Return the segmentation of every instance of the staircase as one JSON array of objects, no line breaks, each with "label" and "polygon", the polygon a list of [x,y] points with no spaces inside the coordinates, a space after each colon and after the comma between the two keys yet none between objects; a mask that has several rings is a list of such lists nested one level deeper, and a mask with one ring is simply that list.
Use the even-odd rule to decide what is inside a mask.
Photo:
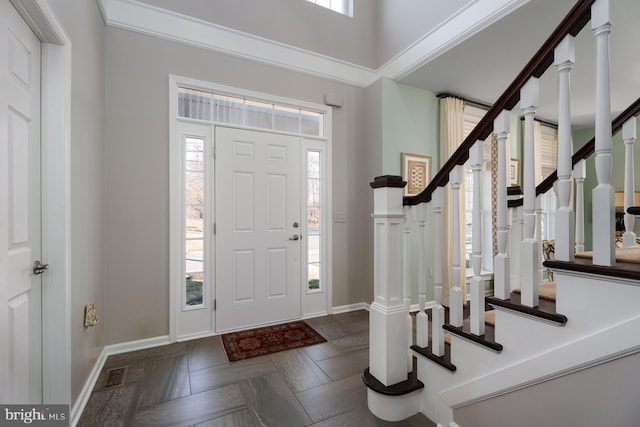
[{"label": "staircase", "polygon": [[[612,167],[612,135],[621,131],[625,145],[625,212],[633,206],[633,153],[640,99],[612,121],[609,94],[609,66],[610,0],[580,0],[419,196],[402,198],[403,179],[395,176],[379,176],[370,185],[374,189],[375,295],[370,308],[370,366],[362,377],[368,388],[368,407],[377,417],[394,422],[421,412],[441,426],[636,426],[640,421],[640,333],[640,263],[616,261],[614,191],[609,181]],[[494,258],[494,296],[486,297],[480,270],[482,249],[479,199],[473,199],[473,272],[469,305],[457,280],[466,273],[460,255],[460,207],[458,203],[463,164],[469,160],[474,174],[474,197],[479,197],[484,140],[495,131],[498,153],[497,194],[497,254]],[[596,62],[596,93],[595,138],[577,152],[572,154],[569,74],[575,57],[573,39],[589,22],[595,36]],[[558,72],[558,170],[538,186],[534,185],[533,125],[538,99],[538,78],[553,64]],[[509,133],[509,112],[518,107],[524,116],[524,152],[523,197],[507,201],[505,142]],[[553,273],[554,282],[542,281],[542,252],[535,228],[540,226],[535,197],[554,188],[559,206],[555,214],[555,259],[543,262]],[[594,156],[598,184],[593,190],[592,232],[593,248],[589,258],[575,256],[584,251],[584,203],[585,159]],[[414,318],[410,313],[410,218],[417,220],[419,257],[418,276],[419,309]],[[445,215],[452,217],[451,267],[443,265],[439,249],[443,248],[442,220]],[[633,215],[626,213],[624,246],[636,246]],[[427,270],[433,269],[435,301],[428,311],[426,302]],[[426,259],[425,227],[434,229],[434,259]],[[448,185],[452,192],[451,212],[445,212],[443,191]],[[443,269],[448,267],[453,286],[443,282]],[[443,306],[442,294],[449,290],[448,308]],[[426,224],[431,211],[434,224]],[[517,221],[522,229],[509,227]]]}]

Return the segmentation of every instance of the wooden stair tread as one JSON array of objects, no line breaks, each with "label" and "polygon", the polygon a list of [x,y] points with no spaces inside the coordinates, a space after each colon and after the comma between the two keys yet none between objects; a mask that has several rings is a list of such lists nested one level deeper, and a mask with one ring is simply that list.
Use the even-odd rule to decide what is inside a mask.
[{"label": "wooden stair tread", "polygon": [[447,324],[443,326],[445,330],[462,338],[489,349],[498,352],[502,351],[503,346],[495,341],[495,329],[493,324],[488,324],[486,321],[487,317],[495,323],[495,310],[491,310],[489,315],[484,314],[485,322],[485,327],[484,334],[478,335],[471,333],[471,327],[470,318],[464,319],[462,327],[456,327]]},{"label": "wooden stair tread", "polygon": [[391,396],[402,396],[424,388],[424,384],[417,377],[417,370],[414,362],[414,370],[408,374],[408,379],[399,383],[388,386],[386,386],[371,374],[368,367],[364,372],[362,378],[364,384],[370,389],[381,394]]},{"label": "wooden stair tread", "polygon": [[500,307],[504,309],[516,312],[535,318],[561,326],[567,323],[567,317],[559,313],[555,312],[555,302],[551,302],[547,305],[542,304],[537,307],[530,307],[520,304],[519,295],[515,293],[512,298],[504,300],[494,297],[487,297],[486,299],[487,303],[495,307]]},{"label": "wooden stair tread", "polygon": [[636,262],[616,261],[616,265],[611,267],[593,265],[592,258],[576,257],[574,262],[556,261],[545,261],[543,265],[554,270],[559,270],[572,271],[591,274],[601,275],[625,279],[640,280],[640,263]]},{"label": "wooden stair tread", "polygon": [[415,352],[433,361],[444,368],[452,372],[456,372],[457,367],[451,363],[451,347],[449,343],[445,343],[445,350],[443,356],[436,356],[431,352],[432,344],[430,339],[427,347],[420,347],[416,345],[412,345],[410,348]]}]

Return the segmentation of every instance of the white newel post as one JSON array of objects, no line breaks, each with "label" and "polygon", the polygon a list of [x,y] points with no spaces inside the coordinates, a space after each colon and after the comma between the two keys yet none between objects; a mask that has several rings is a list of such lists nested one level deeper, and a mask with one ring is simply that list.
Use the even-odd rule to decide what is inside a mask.
[{"label": "white newel post", "polygon": [[584,221],[584,184],[586,177],[586,160],[584,158],[575,164],[573,172],[576,185],[576,229],[575,236],[576,242],[575,249],[576,253],[584,251],[585,232]]},{"label": "white newel post", "polygon": [[411,265],[410,260],[411,256],[410,251],[411,214],[411,206],[404,206],[403,209],[404,214],[403,229],[403,300],[406,310],[406,320],[407,324],[405,333],[407,342],[407,373],[411,372],[413,367],[412,352],[409,347],[412,345],[412,319],[410,314],[411,296]]},{"label": "white newel post", "polygon": [[428,347],[428,317],[426,314],[426,295],[427,277],[426,242],[425,231],[427,220],[427,203],[421,203],[416,206],[419,237],[419,254],[418,287],[419,311],[416,316],[416,344],[420,347]]},{"label": "white newel post", "polygon": [[443,356],[445,346],[443,324],[444,326],[445,311],[442,305],[442,286],[443,282],[442,267],[443,269],[441,252],[443,247],[442,234],[442,214],[444,195],[444,187],[438,187],[432,195],[432,201],[434,216],[434,291],[435,303],[432,309],[432,354],[439,356]]},{"label": "white newel post", "polygon": [[470,329],[472,334],[481,335],[485,334],[485,321],[484,317],[485,307],[485,303],[484,282],[481,277],[482,255],[482,187],[481,174],[484,157],[483,154],[483,141],[478,140],[471,149],[469,155],[469,159],[473,174],[473,200],[472,243],[472,257],[473,277],[470,283],[471,300],[470,303]]},{"label": "white newel post", "polygon": [[623,235],[623,247],[630,247],[636,245],[636,234],[634,233],[635,217],[634,215],[627,213],[627,209],[635,205],[634,196],[635,192],[634,175],[634,152],[633,148],[636,140],[636,118],[634,117],[624,123],[622,129],[622,135],[625,146],[625,171],[624,175],[625,179],[624,186],[624,216],[625,232]]},{"label": "white newel post", "polygon": [[407,380],[406,319],[408,312],[403,300],[403,229],[404,216],[402,202],[402,189],[406,184],[400,176],[379,176],[370,184],[374,191],[374,212],[372,216],[374,221],[374,300],[370,307],[370,350],[369,354],[370,372],[381,383],[388,386]]},{"label": "white newel post", "polygon": [[449,179],[452,190],[452,211],[451,215],[452,221],[452,229],[451,256],[452,270],[451,279],[454,285],[450,290],[450,318],[449,322],[452,326],[459,327],[463,326],[463,312],[464,296],[460,284],[461,275],[463,272],[461,265],[460,252],[460,238],[461,234],[460,225],[460,207],[459,196],[462,179],[462,165],[455,165],[449,175]]},{"label": "white newel post", "polygon": [[533,77],[521,88],[520,103],[525,117],[524,146],[524,168],[523,172],[524,200],[523,199],[524,237],[521,243],[520,281],[521,291],[521,304],[530,307],[537,307],[539,302],[540,262],[541,247],[540,243],[536,238],[535,230],[538,216],[536,212],[535,158],[534,145],[534,119],[539,97],[539,82],[537,78]]},{"label": "white newel post", "polygon": [[507,228],[507,194],[506,171],[506,140],[508,136],[510,127],[510,122],[509,111],[503,110],[494,121],[494,131],[497,137],[498,153],[497,205],[497,231],[498,253],[494,259],[494,294],[496,298],[502,299],[506,299],[510,298],[510,261],[507,252],[508,231]]},{"label": "white newel post", "polygon": [[570,205],[572,181],[571,182],[572,166],[571,162],[572,150],[570,108],[570,72],[575,60],[575,42],[573,37],[568,34],[556,48],[554,52],[554,62],[557,69],[559,81],[559,115],[558,119],[557,182],[559,205],[556,216],[555,258],[560,261],[573,261],[575,257],[575,232],[574,215]]},{"label": "white newel post", "polygon": [[596,40],[596,105],[595,128],[595,166],[598,185],[592,190],[593,258],[593,264],[603,266],[615,266],[615,190],[610,184],[612,165],[612,142],[610,84],[609,34],[611,30],[610,18],[611,14],[611,0],[596,0],[592,6],[591,13],[591,27],[595,34]]}]

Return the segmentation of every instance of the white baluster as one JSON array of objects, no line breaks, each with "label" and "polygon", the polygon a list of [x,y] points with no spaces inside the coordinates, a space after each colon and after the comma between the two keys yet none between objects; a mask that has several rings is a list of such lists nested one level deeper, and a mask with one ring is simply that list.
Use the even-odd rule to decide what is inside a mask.
[{"label": "white baluster", "polygon": [[403,231],[403,299],[407,314],[407,324],[406,328],[407,344],[407,372],[411,372],[413,368],[412,352],[409,347],[413,344],[412,330],[413,326],[412,318],[410,314],[411,296],[411,265],[410,260],[411,256],[410,251],[411,213],[411,206],[404,206],[403,209],[404,214]]},{"label": "white baluster", "polygon": [[443,247],[442,234],[442,212],[444,195],[444,191],[443,187],[438,187],[432,195],[432,200],[434,216],[434,287],[435,303],[432,309],[432,354],[439,356],[443,356],[445,347],[443,326],[445,312],[444,308],[441,304],[442,300],[442,262],[441,251]]},{"label": "white baluster", "polygon": [[576,184],[576,229],[575,236],[576,242],[575,249],[576,253],[584,251],[585,232],[584,223],[584,184],[586,177],[586,160],[584,158],[575,164],[573,172]]},{"label": "white baluster", "polygon": [[508,229],[509,241],[507,245],[507,251],[510,261],[510,289],[520,288],[520,278],[521,246],[523,238],[523,230],[524,226],[523,219],[523,207],[521,206],[508,208]]},{"label": "white baluster", "polygon": [[592,217],[593,231],[593,265],[610,266],[615,265],[615,246],[614,242],[615,232],[615,190],[610,184],[612,165],[612,142],[611,119],[610,82],[609,35],[611,31],[610,17],[611,13],[611,0],[596,0],[592,6],[591,13],[591,27],[596,37],[596,106],[595,129],[595,166],[598,185],[592,192],[592,199],[593,213]]},{"label": "white baluster", "polygon": [[449,322],[452,326],[459,327],[463,326],[463,311],[464,297],[462,288],[460,286],[460,281],[464,270],[461,266],[460,251],[460,238],[461,234],[460,225],[460,203],[459,201],[463,170],[461,165],[456,165],[449,174],[449,179],[452,189],[452,211],[451,215],[452,221],[452,241],[451,247],[452,253],[451,257],[452,269],[452,278],[453,286],[450,290],[450,317]]},{"label": "white baluster", "polygon": [[473,172],[473,201],[472,244],[472,266],[474,275],[470,283],[471,292],[470,311],[470,329],[472,334],[481,335],[485,334],[485,323],[484,319],[485,303],[484,282],[481,277],[482,255],[482,180],[481,176],[482,166],[484,158],[483,153],[483,141],[478,140],[471,149],[469,154],[471,167]]},{"label": "white baluster", "polygon": [[538,307],[538,290],[540,279],[540,260],[541,248],[535,234],[537,216],[536,211],[535,159],[534,146],[534,125],[533,121],[538,103],[539,93],[539,82],[537,78],[531,78],[521,89],[520,104],[524,114],[525,121],[524,144],[524,172],[523,176],[524,192],[523,210],[524,228],[524,239],[521,243],[520,282],[521,290],[521,304],[530,307]]},{"label": "white baluster", "polygon": [[427,203],[420,203],[416,208],[419,237],[419,272],[418,270],[419,311],[416,316],[416,344],[420,347],[428,347],[428,317],[426,314],[426,296],[427,274],[427,268],[425,231],[427,220]]},{"label": "white baluster", "polygon": [[494,259],[494,293],[497,298],[504,299],[510,298],[510,261],[507,252],[508,231],[507,230],[507,202],[506,163],[506,141],[510,127],[510,122],[509,111],[503,110],[494,121],[494,131],[497,137],[498,151],[498,168],[497,191],[497,230],[498,252]]},{"label": "white baluster", "polygon": [[374,212],[372,216],[374,223],[374,300],[370,306],[370,344],[369,349],[370,373],[384,385],[388,386],[407,380],[406,322],[407,312],[403,299],[403,225],[404,217],[402,203],[402,188],[407,184],[398,176],[380,176],[371,185],[374,190]]},{"label": "white baluster", "polygon": [[627,213],[628,208],[635,205],[634,196],[635,192],[634,181],[634,151],[633,149],[636,138],[636,118],[634,117],[623,124],[622,135],[625,146],[625,164],[624,203],[624,216],[625,232],[623,235],[623,247],[630,247],[636,245],[636,234],[634,233],[635,219],[634,215]]},{"label": "white baluster", "polygon": [[570,205],[572,183],[571,179],[572,169],[571,159],[572,153],[570,103],[570,72],[575,60],[575,42],[573,37],[568,34],[556,48],[554,52],[554,61],[558,72],[559,86],[558,146],[557,155],[557,172],[558,178],[557,185],[559,201],[559,207],[556,213],[556,226],[555,255],[557,260],[564,261],[573,261],[575,257],[575,232],[574,215]]}]

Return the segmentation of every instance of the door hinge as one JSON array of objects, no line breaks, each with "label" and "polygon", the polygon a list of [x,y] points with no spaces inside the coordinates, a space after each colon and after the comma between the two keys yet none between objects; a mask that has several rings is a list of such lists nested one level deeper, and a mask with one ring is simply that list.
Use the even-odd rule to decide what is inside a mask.
[{"label": "door hinge", "polygon": [[213,233],[215,236],[216,232],[216,223],[214,223],[213,226]]},{"label": "door hinge", "polygon": [[213,147],[213,158],[216,159],[217,155],[217,148],[215,144]]},{"label": "door hinge", "polygon": [[218,300],[214,299],[213,304],[213,310],[216,311],[217,305],[217,301]]}]

